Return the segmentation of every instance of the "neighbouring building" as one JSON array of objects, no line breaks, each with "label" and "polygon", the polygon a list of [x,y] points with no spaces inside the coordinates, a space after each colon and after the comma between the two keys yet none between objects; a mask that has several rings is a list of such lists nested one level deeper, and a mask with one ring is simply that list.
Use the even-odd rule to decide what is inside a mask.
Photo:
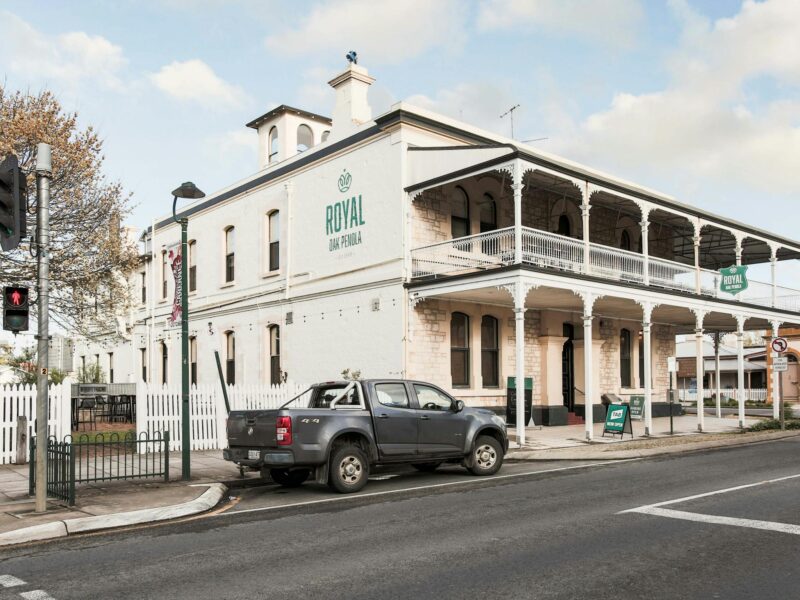
[{"label": "neighbouring building", "polygon": [[[703,344],[704,363],[703,388],[706,392],[706,397],[714,397],[718,388],[722,398],[733,398],[738,388],[738,349],[721,343],[717,349],[714,341],[706,339]],[[744,347],[744,365],[746,400],[769,401],[767,385],[767,368],[763,358],[765,349],[763,345],[754,347]],[[678,397],[682,399],[696,400],[697,376],[696,344],[694,340],[676,342],[676,354],[678,366],[676,387],[679,392]],[[717,354],[720,358],[717,365]]]},{"label": "neighbouring building", "polygon": [[[535,422],[555,426],[590,413],[595,421],[604,415],[600,394],[645,395],[650,417],[664,407],[668,385],[667,358],[675,355],[677,334],[694,334],[699,348],[705,333],[773,329],[780,324],[800,326],[800,292],[778,288],[775,273],[780,262],[800,258],[800,243],[709,213],[654,191],[403,102],[374,117],[367,100],[372,78],[362,66],[352,65],[330,81],[336,96],[332,119],[283,105],[248,123],[260,140],[257,173],[179,209],[178,217],[188,218],[189,361],[192,383],[216,383],[215,351],[219,352],[228,383],[255,384],[336,379],[344,369],[360,370],[364,377],[406,377],[431,381],[470,405],[504,406],[508,377],[531,378]],[[175,291],[170,258],[181,232],[171,215],[164,215],[141,235],[142,266],[130,276],[136,304],[117,331],[108,332],[101,345],[84,340],[75,350],[76,360],[113,361],[115,378],[179,385],[181,364],[180,327],[169,323]],[[768,262],[772,265],[772,282],[754,283],[736,297],[719,290],[720,268]],[[202,185],[202,171],[180,175]]]}]

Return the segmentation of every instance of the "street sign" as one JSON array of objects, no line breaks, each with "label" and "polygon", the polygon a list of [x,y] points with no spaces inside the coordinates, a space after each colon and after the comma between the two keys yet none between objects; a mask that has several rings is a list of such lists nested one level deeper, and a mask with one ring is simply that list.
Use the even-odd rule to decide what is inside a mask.
[{"label": "street sign", "polygon": [[772,367],[775,372],[783,372],[788,371],[788,357],[779,357],[777,358],[773,358]]},{"label": "street sign", "polygon": [[788,348],[788,340],[783,337],[777,337],[772,340],[771,345],[772,351],[780,353],[785,352]]},{"label": "street sign", "polygon": [[738,266],[733,265],[726,268],[720,269],[720,291],[735,295],[747,289],[748,285],[747,275],[746,274],[748,267],[743,265]]},{"label": "street sign", "polygon": [[612,404],[608,404],[603,434],[604,437],[607,432],[613,435],[619,434],[622,438],[625,433],[629,433],[633,437],[629,408],[626,404]]},{"label": "street sign", "polygon": [[644,403],[645,399],[643,395],[632,395],[630,398],[630,415],[631,419],[641,420],[644,415]]},{"label": "street sign", "polygon": [[678,371],[677,357],[672,356],[667,358],[667,362],[668,370],[669,373],[674,373]]}]

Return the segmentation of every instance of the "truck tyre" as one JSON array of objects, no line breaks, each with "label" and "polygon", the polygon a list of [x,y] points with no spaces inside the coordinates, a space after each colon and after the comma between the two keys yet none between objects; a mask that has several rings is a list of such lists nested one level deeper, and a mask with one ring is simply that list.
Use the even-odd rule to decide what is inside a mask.
[{"label": "truck tyre", "polygon": [[415,469],[421,472],[433,472],[443,463],[439,462],[435,462],[433,463],[421,463],[411,464]]},{"label": "truck tyre", "polygon": [[270,469],[270,475],[273,481],[284,487],[298,487],[304,483],[308,478],[310,474],[310,470],[305,469],[295,470],[291,471],[287,469]]},{"label": "truck tyre", "polygon": [[474,475],[482,476],[493,475],[500,469],[503,461],[503,452],[501,444],[493,437],[489,436],[480,436],[476,441],[467,462],[468,468]]},{"label": "truck tyre", "polygon": [[359,491],[366,485],[369,475],[369,461],[366,454],[357,445],[346,445],[335,448],[331,456],[329,486],[341,493],[351,493]]}]

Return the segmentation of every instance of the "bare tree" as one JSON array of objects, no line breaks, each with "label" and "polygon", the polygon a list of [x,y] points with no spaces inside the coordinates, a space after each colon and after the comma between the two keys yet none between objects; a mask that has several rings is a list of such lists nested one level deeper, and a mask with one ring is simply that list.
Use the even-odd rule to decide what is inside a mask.
[{"label": "bare tree", "polygon": [[81,130],[75,113],[65,113],[55,96],[47,90],[36,95],[6,90],[0,83],[0,158],[15,153],[27,178],[29,203],[28,238],[13,252],[0,253],[0,283],[36,287],[36,261],[30,238],[35,234],[35,151],[38,143],[49,143],[52,148],[50,267],[51,285],[51,318],[65,328],[89,336],[100,327],[105,330],[130,303],[127,276],[138,260],[135,245],[120,231],[121,222],[130,213],[130,197],[117,182],[109,182],[102,173],[102,142],[91,126]]}]

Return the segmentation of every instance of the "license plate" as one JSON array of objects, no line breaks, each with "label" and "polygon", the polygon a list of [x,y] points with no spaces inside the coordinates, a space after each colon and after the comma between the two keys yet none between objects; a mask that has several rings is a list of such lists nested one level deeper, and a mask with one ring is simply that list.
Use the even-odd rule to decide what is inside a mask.
[{"label": "license plate", "polygon": [[248,459],[253,460],[258,460],[260,457],[260,451],[258,450],[248,450]]}]

